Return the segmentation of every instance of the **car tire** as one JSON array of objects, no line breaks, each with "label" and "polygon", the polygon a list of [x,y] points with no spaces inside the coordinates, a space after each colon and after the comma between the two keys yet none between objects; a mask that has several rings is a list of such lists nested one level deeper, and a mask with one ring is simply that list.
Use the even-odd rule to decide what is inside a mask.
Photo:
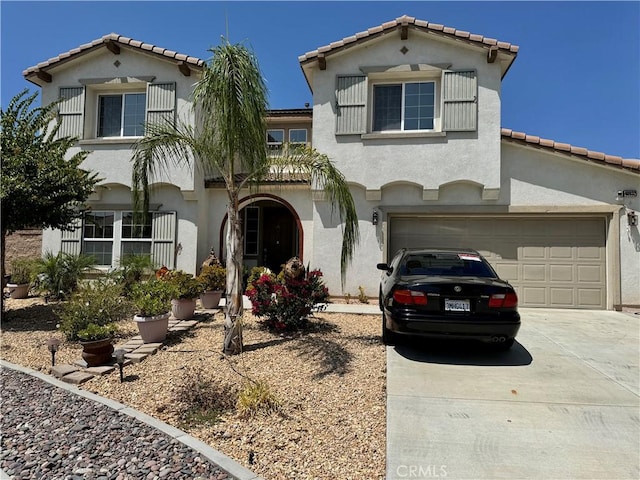
[{"label": "car tire", "polygon": [[504,341],[504,342],[492,344],[493,348],[497,351],[508,351],[514,345],[515,339],[516,338],[509,338]]},{"label": "car tire", "polygon": [[385,316],[383,312],[382,317],[382,344],[390,346],[395,345],[397,341],[397,337],[395,333],[389,330],[386,326]]}]

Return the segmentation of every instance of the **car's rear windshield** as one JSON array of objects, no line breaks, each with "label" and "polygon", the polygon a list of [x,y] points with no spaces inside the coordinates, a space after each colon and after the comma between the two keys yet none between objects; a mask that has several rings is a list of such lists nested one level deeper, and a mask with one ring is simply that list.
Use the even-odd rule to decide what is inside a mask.
[{"label": "car's rear windshield", "polygon": [[495,273],[489,265],[478,255],[462,253],[457,254],[443,253],[426,253],[422,254],[409,255],[405,258],[400,268],[400,274],[405,275],[451,276],[459,276],[496,277]]}]

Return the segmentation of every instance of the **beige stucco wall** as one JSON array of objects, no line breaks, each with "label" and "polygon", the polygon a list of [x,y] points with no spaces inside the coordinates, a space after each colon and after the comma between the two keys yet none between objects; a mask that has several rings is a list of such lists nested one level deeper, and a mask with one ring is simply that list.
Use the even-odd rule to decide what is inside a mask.
[{"label": "beige stucco wall", "polygon": [[[500,68],[498,63],[487,64],[485,50],[454,44],[412,31],[405,42],[396,33],[328,57],[326,70],[313,70],[313,146],[331,158],[350,181],[364,186],[368,189],[378,189],[391,182],[408,181],[423,185],[425,189],[437,189],[440,185],[459,180],[471,180],[490,188],[498,188],[500,179]],[[451,64],[450,69],[476,69],[478,84],[478,132],[449,132],[443,136],[386,136],[379,139],[362,139],[360,135],[335,135],[336,74],[361,74],[363,67],[415,64]],[[405,55],[400,52],[403,45],[409,49]],[[441,96],[437,95],[437,103],[441,102]],[[436,76],[437,86],[441,79]],[[373,89],[369,87],[369,97]],[[371,108],[368,112],[370,122]]]}]

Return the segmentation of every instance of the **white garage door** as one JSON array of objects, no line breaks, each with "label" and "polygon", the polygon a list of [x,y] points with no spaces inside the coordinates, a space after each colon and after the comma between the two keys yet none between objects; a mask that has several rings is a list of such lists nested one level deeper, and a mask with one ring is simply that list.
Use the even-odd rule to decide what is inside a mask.
[{"label": "white garage door", "polygon": [[605,218],[523,218],[504,217],[492,218],[470,217],[465,218],[417,217],[390,216],[389,258],[401,247],[466,247],[475,249],[487,258],[502,278],[507,280],[517,289],[520,307],[574,308],[606,309]]}]

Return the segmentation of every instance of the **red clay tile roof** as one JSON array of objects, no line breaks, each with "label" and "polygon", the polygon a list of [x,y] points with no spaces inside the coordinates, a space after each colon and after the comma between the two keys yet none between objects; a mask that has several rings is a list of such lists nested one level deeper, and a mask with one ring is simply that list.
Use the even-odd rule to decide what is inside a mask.
[{"label": "red clay tile roof", "polygon": [[130,47],[154,54],[176,61],[176,63],[183,62],[190,66],[199,68],[203,66],[205,62],[201,59],[183,54],[136,40],[115,33],[111,33],[100,38],[42,62],[23,71],[23,76],[28,79],[39,71],[45,71],[96,49],[104,46],[109,42],[113,42],[126,47]]},{"label": "red clay tile roof", "polygon": [[579,147],[564,143],[560,143],[553,140],[545,139],[521,132],[517,132],[502,127],[501,132],[501,136],[503,140],[543,149],[581,158],[588,161],[605,164],[634,172],[640,174],[640,160],[636,159],[625,159],[619,156],[610,155],[589,150],[583,147]]},{"label": "red clay tile roof", "polygon": [[368,29],[346,38],[318,48],[299,57],[299,61],[303,63],[314,60],[322,53],[326,54],[341,50],[370,39],[375,38],[388,32],[406,26],[411,26],[416,29],[423,31],[461,40],[485,47],[497,47],[499,51],[507,52],[514,55],[514,59],[520,47],[509,43],[490,38],[438,24],[433,23],[405,15],[396,19]]}]

